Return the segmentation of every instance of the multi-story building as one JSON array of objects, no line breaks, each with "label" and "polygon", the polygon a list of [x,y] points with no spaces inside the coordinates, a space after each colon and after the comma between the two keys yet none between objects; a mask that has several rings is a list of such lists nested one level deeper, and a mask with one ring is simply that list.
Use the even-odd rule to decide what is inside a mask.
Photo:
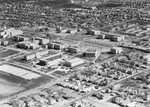
[{"label": "multi-story building", "polygon": [[58,54],[51,55],[47,57],[40,60],[40,63],[41,65],[50,66],[54,65],[60,62],[62,58],[62,53],[58,53]]},{"label": "multi-story building", "polygon": [[50,42],[52,43],[48,43],[48,48],[53,49],[60,50],[64,48],[64,45],[62,43],[56,42]]},{"label": "multi-story building", "polygon": [[26,55],[25,54],[24,59],[28,61],[28,60],[32,60],[33,59],[36,57],[35,53],[31,53]]},{"label": "multi-story building", "polygon": [[18,48],[25,49],[38,49],[39,47],[40,46],[32,42],[28,41],[22,41],[24,42],[19,42],[17,45]]},{"label": "multi-story building", "polygon": [[92,48],[88,48],[85,52],[85,54],[84,52],[85,57],[95,57],[99,54],[98,49]]},{"label": "multi-story building", "polygon": [[14,40],[18,42],[23,41],[28,41],[30,39],[28,37],[18,36],[14,36]]},{"label": "multi-story building", "polygon": [[111,53],[114,54],[118,54],[122,52],[124,50],[120,47],[114,47],[111,49]]},{"label": "multi-story building", "polygon": [[71,53],[78,53],[79,52],[79,48],[76,46],[70,46],[66,49],[69,49],[67,51]]},{"label": "multi-story building", "polygon": [[45,55],[49,54],[49,51],[47,50],[39,50],[39,51],[28,54],[24,56],[24,59],[27,60],[31,60],[35,58],[40,58],[44,56]]},{"label": "multi-story building", "polygon": [[49,39],[38,37],[36,37],[35,40],[39,40],[39,44],[42,45],[49,43]]}]

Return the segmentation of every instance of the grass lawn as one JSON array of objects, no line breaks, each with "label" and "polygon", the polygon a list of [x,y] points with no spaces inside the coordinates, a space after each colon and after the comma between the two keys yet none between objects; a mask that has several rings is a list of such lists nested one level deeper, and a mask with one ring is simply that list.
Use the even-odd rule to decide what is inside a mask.
[{"label": "grass lawn", "polygon": [[0,58],[5,58],[12,55],[19,53],[19,52],[14,50],[8,49],[8,50],[1,52],[0,53]]}]

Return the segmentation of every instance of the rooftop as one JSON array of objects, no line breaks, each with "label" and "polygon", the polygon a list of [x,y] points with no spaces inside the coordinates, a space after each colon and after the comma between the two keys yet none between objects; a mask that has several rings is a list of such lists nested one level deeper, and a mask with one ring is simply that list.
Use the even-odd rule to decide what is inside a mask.
[{"label": "rooftop", "polygon": [[73,62],[77,62],[84,59],[78,58],[71,58],[73,59],[69,59],[68,62],[75,63]]},{"label": "rooftop", "polygon": [[86,52],[96,52],[98,50],[95,48],[89,47],[91,48],[87,48]]}]

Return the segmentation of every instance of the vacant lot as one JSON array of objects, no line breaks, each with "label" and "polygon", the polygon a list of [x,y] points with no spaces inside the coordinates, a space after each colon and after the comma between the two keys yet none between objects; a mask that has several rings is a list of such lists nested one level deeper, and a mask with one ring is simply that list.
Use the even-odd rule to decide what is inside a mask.
[{"label": "vacant lot", "polygon": [[2,98],[13,94],[23,90],[24,88],[17,85],[18,84],[12,83],[11,83],[5,80],[0,78],[0,99],[2,99]]},{"label": "vacant lot", "polygon": [[4,51],[0,52],[0,58],[5,58],[12,55],[19,53],[18,51],[12,50],[11,49]]}]

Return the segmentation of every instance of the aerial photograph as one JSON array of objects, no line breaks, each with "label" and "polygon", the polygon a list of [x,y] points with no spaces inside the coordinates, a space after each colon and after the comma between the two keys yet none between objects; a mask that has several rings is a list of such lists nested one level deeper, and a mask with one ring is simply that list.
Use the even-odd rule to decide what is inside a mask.
[{"label": "aerial photograph", "polygon": [[150,0],[0,0],[0,107],[150,107]]}]

